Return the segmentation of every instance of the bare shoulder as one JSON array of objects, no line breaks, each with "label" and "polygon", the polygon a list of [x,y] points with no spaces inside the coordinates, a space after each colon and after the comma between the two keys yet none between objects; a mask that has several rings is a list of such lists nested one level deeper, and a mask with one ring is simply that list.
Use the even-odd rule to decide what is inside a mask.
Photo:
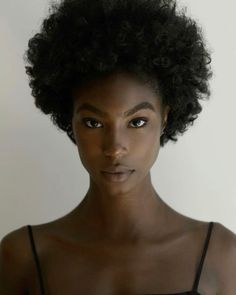
[{"label": "bare shoulder", "polygon": [[214,222],[214,230],[216,233],[216,237],[222,240],[227,247],[231,247],[236,245],[236,234],[232,231],[222,224],[218,222]]},{"label": "bare shoulder", "polygon": [[236,290],[236,236],[234,232],[233,232],[222,224],[215,221],[214,226],[214,249],[216,265],[219,278],[219,288],[218,295],[231,295],[235,294]]},{"label": "bare shoulder", "polygon": [[[218,222],[214,222],[214,247],[220,255],[219,258],[221,258],[220,262],[225,264],[225,265],[230,261],[227,261],[227,258],[236,258],[236,234],[222,224]],[[230,262],[229,265],[231,264]]]},{"label": "bare shoulder", "polygon": [[28,258],[29,258],[29,254],[28,249],[29,245],[27,239],[26,227],[24,226],[22,227],[17,229],[9,233],[3,237],[0,243],[0,252],[1,262],[6,262],[11,264],[13,261],[18,263],[16,264],[18,265],[23,265]]},{"label": "bare shoulder", "polygon": [[30,254],[29,244],[27,240],[27,228],[24,226],[11,232],[4,236],[0,242],[0,288],[1,294],[23,294],[26,288],[27,284],[27,277],[29,264]]},{"label": "bare shoulder", "polygon": [[[207,269],[209,273],[212,273],[215,278],[216,283],[217,287],[217,295],[235,295],[236,291],[236,234],[221,223],[219,222],[214,222],[210,239],[209,244],[209,248],[206,259],[207,261],[205,269]],[[190,219],[188,223],[193,225],[192,228],[196,234],[195,236],[197,240],[201,240],[206,237],[207,227],[209,226],[209,222],[202,221]]]}]

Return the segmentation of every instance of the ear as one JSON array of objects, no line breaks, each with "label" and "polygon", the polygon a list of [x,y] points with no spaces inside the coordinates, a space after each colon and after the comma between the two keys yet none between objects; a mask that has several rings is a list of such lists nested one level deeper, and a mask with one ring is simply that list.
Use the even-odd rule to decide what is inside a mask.
[{"label": "ear", "polygon": [[170,106],[168,105],[166,105],[164,110],[163,113],[162,119],[163,117],[162,122],[162,129],[164,130],[167,123],[169,111],[170,111]]},{"label": "ear", "polygon": [[71,122],[70,126],[69,124],[70,129],[69,127],[67,133],[73,143],[77,145],[77,143],[74,135],[73,122]]}]

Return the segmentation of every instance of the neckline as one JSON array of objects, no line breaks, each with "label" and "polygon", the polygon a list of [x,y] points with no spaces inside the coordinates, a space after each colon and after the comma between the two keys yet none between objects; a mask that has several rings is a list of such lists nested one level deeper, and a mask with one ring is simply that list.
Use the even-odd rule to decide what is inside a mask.
[{"label": "neckline", "polygon": [[198,291],[190,290],[186,291],[184,291],[176,293],[153,293],[141,294],[144,295],[185,295],[189,294],[190,295],[190,294],[193,295],[201,295]]}]

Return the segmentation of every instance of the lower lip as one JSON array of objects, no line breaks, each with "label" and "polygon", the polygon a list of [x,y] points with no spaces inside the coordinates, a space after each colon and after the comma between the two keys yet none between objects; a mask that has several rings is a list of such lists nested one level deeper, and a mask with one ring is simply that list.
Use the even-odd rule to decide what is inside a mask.
[{"label": "lower lip", "polygon": [[134,170],[130,170],[132,171],[129,171],[125,173],[112,173],[102,172],[102,175],[108,180],[112,182],[122,182],[128,179],[130,175],[134,172]]}]

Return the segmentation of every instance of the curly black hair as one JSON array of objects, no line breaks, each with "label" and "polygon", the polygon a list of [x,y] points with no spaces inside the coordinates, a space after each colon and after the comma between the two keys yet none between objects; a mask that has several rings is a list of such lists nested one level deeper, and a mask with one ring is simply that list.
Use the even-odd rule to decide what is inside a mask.
[{"label": "curly black hair", "polygon": [[193,123],[202,109],[199,100],[210,97],[209,79],[212,75],[210,54],[205,42],[202,30],[196,21],[186,15],[186,9],[177,10],[176,1],[172,0],[64,0],[59,3],[53,2],[49,10],[49,14],[43,21],[39,32],[30,39],[25,53],[26,71],[30,79],[29,84],[32,90],[32,94],[35,99],[35,104],[44,114],[49,114],[53,123],[61,130],[65,131],[71,140],[76,144],[72,129],[72,121],[73,107],[72,92],[75,87],[82,87],[84,83],[108,74],[119,71],[128,72],[148,81],[153,88],[161,90],[163,104],[170,107],[167,124],[164,133],[161,137],[160,144],[162,148],[168,140],[177,141],[176,135],[184,133],[189,125]]}]

